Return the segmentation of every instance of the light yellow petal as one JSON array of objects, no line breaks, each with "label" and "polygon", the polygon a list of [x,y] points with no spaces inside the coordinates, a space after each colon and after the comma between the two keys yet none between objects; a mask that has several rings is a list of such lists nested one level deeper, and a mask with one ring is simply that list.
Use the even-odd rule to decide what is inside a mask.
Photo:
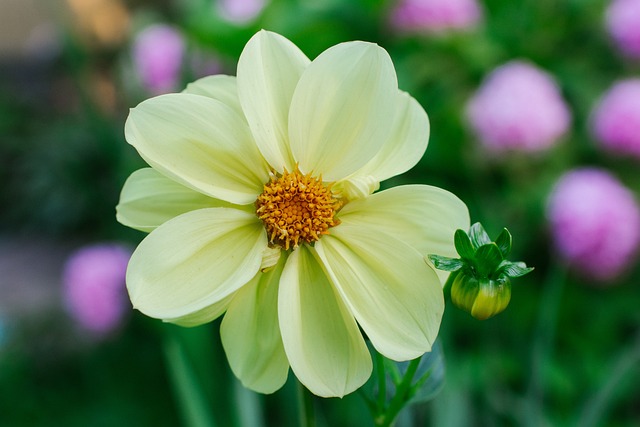
[{"label": "light yellow petal", "polygon": [[186,88],[181,92],[205,96],[215,99],[234,109],[240,116],[243,116],[238,97],[236,78],[235,76],[221,75],[213,75],[198,79],[194,82],[188,84]]},{"label": "light yellow petal", "polygon": [[293,92],[302,73],[310,61],[292,42],[278,34],[262,30],[249,40],[239,59],[237,74],[240,103],[259,148],[265,158],[274,169],[281,173],[285,167],[291,172],[295,165],[289,149],[288,126],[289,109]]},{"label": "light yellow petal", "polygon": [[417,164],[424,154],[428,145],[430,126],[427,114],[418,102],[405,92],[398,91],[397,97],[394,126],[390,136],[376,156],[361,169],[356,172],[356,176],[373,176],[379,182],[407,171]]},{"label": "light yellow petal", "polygon": [[172,323],[185,327],[195,327],[209,322],[221,316],[227,309],[236,292],[219,301],[196,312],[178,318],[170,319],[164,319],[165,322]]},{"label": "light yellow petal", "polygon": [[338,181],[354,173],[375,156],[387,139],[394,121],[395,100],[397,95],[397,81],[392,62],[385,50],[374,44],[362,42],[348,42],[331,47],[320,55],[309,65],[300,79],[293,96],[289,117],[289,133],[292,152],[302,171],[322,174],[324,181]]},{"label": "light yellow petal", "polygon": [[252,204],[263,189],[263,184],[269,180],[269,168],[256,147],[246,123],[232,108],[217,100],[197,95],[180,93],[164,95],[147,100],[131,110],[125,125],[125,137],[151,166],[165,175],[188,187],[216,198],[237,204]]},{"label": "light yellow petal", "polygon": [[292,368],[298,379],[314,394],[324,397],[341,397],[359,388],[370,376],[372,369],[371,359],[356,322],[336,293],[311,247],[302,245],[289,256],[281,278],[278,304],[280,327],[286,353]]},{"label": "light yellow petal", "polygon": [[378,232],[370,226],[343,222],[316,243],[315,247],[343,299],[377,350],[386,357],[399,361],[413,359],[430,350],[438,332],[444,308],[443,292],[438,278],[433,269],[428,266],[417,251],[399,240]]},{"label": "light yellow petal", "polygon": [[[454,233],[458,229],[468,230],[470,225],[469,213],[465,204],[456,195],[437,187],[422,185],[408,185],[395,187],[349,203],[339,212],[339,219],[346,224],[360,224],[374,231],[400,240],[415,248],[424,256],[434,254],[458,258],[453,242]],[[437,270],[438,275],[444,284],[449,273]]]},{"label": "light yellow petal", "polygon": [[207,208],[186,213],[166,222],[148,235],[139,245],[133,254],[128,266],[126,278],[129,295],[134,307],[150,317],[172,320],[193,314],[224,299],[249,281],[260,268],[263,252],[267,244],[267,238],[263,226],[256,216],[240,210],[225,208]]},{"label": "light yellow petal", "polygon": [[164,176],[151,168],[143,168],[132,173],[125,183],[122,190],[119,203],[116,208],[116,217],[119,222],[126,226],[146,232],[150,232],[163,223],[181,214],[198,209],[212,207],[232,207],[230,203],[215,199],[186,187]]},{"label": "light yellow petal", "polygon": [[236,293],[223,319],[220,330],[223,346],[232,370],[245,387],[263,393],[271,393],[281,388],[287,379],[289,364],[283,346],[278,321],[278,283],[284,264],[284,256],[279,263],[266,273],[259,273]]}]

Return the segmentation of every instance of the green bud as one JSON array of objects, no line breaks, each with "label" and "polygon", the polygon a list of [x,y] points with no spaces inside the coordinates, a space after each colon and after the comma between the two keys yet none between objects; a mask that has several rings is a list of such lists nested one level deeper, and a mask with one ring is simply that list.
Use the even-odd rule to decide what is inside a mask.
[{"label": "green bud", "polygon": [[451,287],[451,297],[454,304],[478,319],[484,320],[501,312],[508,306],[511,296],[511,279],[524,275],[533,270],[521,262],[511,262],[506,259],[512,249],[512,236],[505,227],[494,243],[490,238],[480,223],[474,223],[468,233],[462,230],[456,230],[454,237],[454,244],[460,258],[452,258],[436,255],[427,256],[435,267],[441,270],[452,272],[444,288]]},{"label": "green bud", "polygon": [[451,298],[454,305],[468,312],[474,317],[480,320],[485,320],[503,311],[509,305],[511,294],[511,284],[509,278],[502,278],[498,280],[488,279],[478,279],[465,273],[461,273],[456,275],[451,288]]}]

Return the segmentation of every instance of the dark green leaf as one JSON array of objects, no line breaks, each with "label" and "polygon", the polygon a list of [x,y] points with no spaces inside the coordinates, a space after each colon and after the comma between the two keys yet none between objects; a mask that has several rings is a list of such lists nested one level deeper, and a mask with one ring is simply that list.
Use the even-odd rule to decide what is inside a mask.
[{"label": "dark green leaf", "polygon": [[512,246],[512,237],[509,231],[505,227],[498,237],[495,242],[498,246],[505,260],[510,253]]},{"label": "dark green leaf", "polygon": [[487,278],[498,269],[503,260],[501,251],[495,243],[490,243],[479,247],[475,254],[474,262],[479,278]]},{"label": "dark green leaf", "polygon": [[428,255],[429,259],[437,269],[445,271],[456,271],[463,267],[464,263],[461,259],[451,258],[438,255]]},{"label": "dark green leaf", "polygon": [[497,274],[500,275],[504,275],[508,277],[513,278],[522,276],[530,272],[535,268],[527,267],[525,263],[521,262],[512,262],[504,260],[498,269]]},{"label": "dark green leaf", "polygon": [[470,239],[466,232],[461,229],[457,229],[454,236],[454,241],[455,247],[459,255],[464,259],[473,259],[475,252]]},{"label": "dark green leaf", "polygon": [[439,341],[436,341],[432,347],[432,351],[423,355],[415,375],[415,381],[412,387],[411,393],[412,393],[411,403],[415,403],[426,402],[434,398],[441,390],[444,384],[445,374],[445,368],[443,352]]},{"label": "dark green leaf", "polygon": [[488,244],[492,242],[481,223],[477,222],[471,226],[469,233],[469,237],[474,249],[477,249],[484,245]]}]

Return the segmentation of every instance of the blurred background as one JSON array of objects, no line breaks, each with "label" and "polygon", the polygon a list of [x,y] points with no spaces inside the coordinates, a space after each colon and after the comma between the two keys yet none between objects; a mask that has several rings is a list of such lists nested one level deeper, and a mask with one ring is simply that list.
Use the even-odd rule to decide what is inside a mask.
[{"label": "blurred background", "polygon": [[[193,329],[176,328],[147,318],[131,309],[124,286],[124,270],[130,253],[144,236],[115,222],[115,208],[124,180],[144,163],[122,135],[128,109],[151,96],[180,90],[189,82],[212,73],[234,74],[238,57],[248,39],[261,27],[284,34],[312,58],[335,43],[352,40],[374,41],[389,51],[397,70],[399,86],[421,102],[432,122],[428,152],[414,169],[383,184],[429,183],[452,191],[468,204],[473,222],[481,221],[493,239],[506,226],[514,236],[512,259],[536,268],[532,273],[513,282],[511,305],[496,317],[480,322],[448,302],[439,337],[446,362],[446,380],[435,400],[412,407],[413,425],[454,426],[640,426],[640,207],[640,0],[163,0],[0,0],[0,426],[160,426],[195,425],[180,391],[182,378],[194,377],[220,425],[296,425],[293,380],[271,397],[244,392],[230,372],[219,343],[218,322]],[[357,395],[319,401],[319,426],[371,425],[366,408]],[[167,357],[185,364],[167,365]]]}]

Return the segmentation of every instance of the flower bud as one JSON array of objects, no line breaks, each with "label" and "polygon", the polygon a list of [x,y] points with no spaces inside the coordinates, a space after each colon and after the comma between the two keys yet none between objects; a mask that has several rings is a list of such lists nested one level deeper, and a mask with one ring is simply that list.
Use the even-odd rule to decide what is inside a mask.
[{"label": "flower bud", "polygon": [[493,316],[503,311],[509,305],[511,294],[511,281],[507,276],[497,280],[489,279],[478,279],[469,274],[459,273],[455,278],[452,285],[451,294],[452,302],[458,307],[468,312],[474,317],[480,320],[484,320]]},{"label": "flower bud", "polygon": [[451,298],[454,305],[468,312],[474,317],[480,320],[484,320],[501,312],[508,306],[511,296],[511,278],[522,276],[533,270],[521,262],[512,262],[505,259],[511,251],[512,243],[512,236],[505,227],[493,243],[480,223],[475,223],[471,228],[468,234],[462,230],[457,230],[454,237],[454,241],[456,249],[461,258],[455,259],[431,254],[429,258],[438,270],[453,271],[446,285],[451,284]]}]

